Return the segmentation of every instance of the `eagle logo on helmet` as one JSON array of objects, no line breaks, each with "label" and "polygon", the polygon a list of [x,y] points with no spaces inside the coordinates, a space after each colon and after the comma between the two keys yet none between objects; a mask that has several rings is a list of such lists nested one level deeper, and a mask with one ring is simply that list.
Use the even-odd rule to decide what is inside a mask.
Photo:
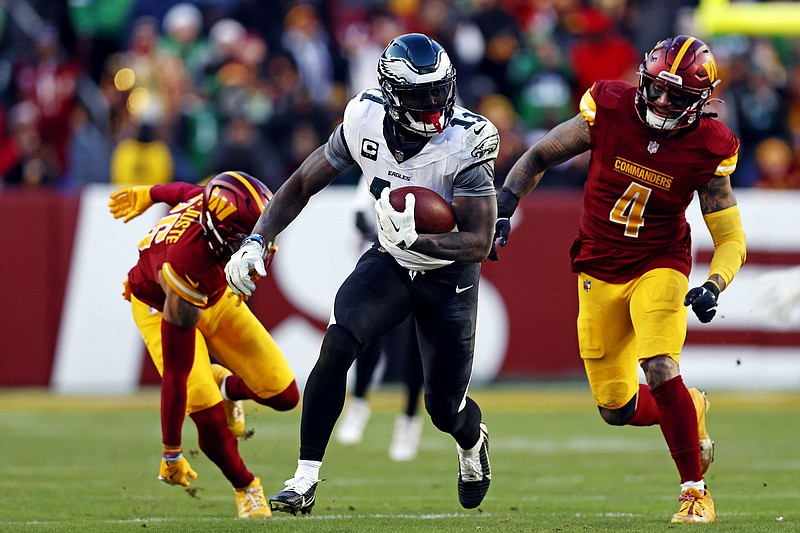
[{"label": "eagle logo on helmet", "polygon": [[223,259],[229,258],[239,247],[242,240],[251,233],[258,219],[272,195],[268,187],[257,179],[243,172],[227,171],[214,176],[204,187],[201,220],[207,242],[216,255]]},{"label": "eagle logo on helmet", "polygon": [[636,95],[635,103],[638,116],[649,127],[660,130],[676,130],[693,125],[709,101],[714,88],[720,82],[714,57],[706,43],[694,37],[683,35],[679,35],[659,42],[645,57],[639,68],[639,85]]}]

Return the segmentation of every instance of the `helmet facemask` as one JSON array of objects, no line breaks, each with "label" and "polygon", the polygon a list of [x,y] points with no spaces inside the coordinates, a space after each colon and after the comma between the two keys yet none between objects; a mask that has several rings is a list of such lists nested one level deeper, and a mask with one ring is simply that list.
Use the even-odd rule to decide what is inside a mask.
[{"label": "helmet facemask", "polygon": [[203,213],[204,217],[202,222],[210,248],[220,257],[226,259],[230,258],[241,246],[241,241],[250,233],[231,234],[223,228],[219,228],[223,231],[218,230],[213,218],[208,210]]}]

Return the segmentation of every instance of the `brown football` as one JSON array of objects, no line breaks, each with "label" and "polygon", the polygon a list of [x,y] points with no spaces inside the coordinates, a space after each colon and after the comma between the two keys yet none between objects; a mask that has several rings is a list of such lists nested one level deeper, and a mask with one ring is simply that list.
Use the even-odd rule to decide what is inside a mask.
[{"label": "brown football", "polygon": [[415,198],[415,208],[414,212],[416,231],[420,233],[436,234],[450,232],[455,226],[455,219],[452,207],[446,200],[433,190],[418,186],[407,186],[390,191],[390,203],[395,210],[402,212],[405,208],[405,198],[408,193],[412,193]]}]

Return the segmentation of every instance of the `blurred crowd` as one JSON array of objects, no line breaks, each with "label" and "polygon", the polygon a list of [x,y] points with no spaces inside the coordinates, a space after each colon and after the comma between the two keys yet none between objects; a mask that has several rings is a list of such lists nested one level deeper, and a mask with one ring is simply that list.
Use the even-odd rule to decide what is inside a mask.
[{"label": "blurred crowd", "polygon": [[[276,190],[307,155],[326,140],[353,94],[376,85],[376,61],[391,37],[408,32],[424,32],[444,45],[457,68],[459,102],[491,119],[501,132],[501,152],[495,166],[498,187],[518,156],[545,131],[576,113],[579,96],[597,79],[622,79],[638,84],[637,68],[645,52],[665,36],[686,33],[705,39],[716,56],[722,80],[713,108],[742,140],[739,168],[732,179],[736,187],[800,188],[800,39],[735,35],[705,37],[692,23],[696,2],[685,0],[193,0],[11,0],[0,3],[0,187],[53,187],[73,191],[88,183],[151,184],[175,180],[196,181],[232,167],[253,174]],[[554,169],[541,185],[581,187],[585,178],[586,159],[577,158]],[[353,184],[359,177],[345,174],[338,181]]]}]

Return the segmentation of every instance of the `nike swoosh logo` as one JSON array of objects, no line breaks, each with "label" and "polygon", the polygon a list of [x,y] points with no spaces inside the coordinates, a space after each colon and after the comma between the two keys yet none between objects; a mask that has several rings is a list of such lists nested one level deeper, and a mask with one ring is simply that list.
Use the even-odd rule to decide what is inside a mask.
[{"label": "nike swoosh logo", "polygon": [[393,220],[390,219],[390,222],[392,226],[396,232],[399,232],[400,228],[396,225],[394,224]]},{"label": "nike swoosh logo", "polygon": [[472,288],[475,285],[470,285],[462,288],[457,285],[455,289],[456,294],[459,294]]},{"label": "nike swoosh logo", "polygon": [[190,278],[187,276],[186,275],[186,279],[193,288],[197,289],[199,286],[199,282],[195,282]]},{"label": "nike swoosh logo", "polygon": [[480,127],[475,129],[474,133],[477,135],[478,135],[482,132],[486,125],[484,124],[483,123]]}]

